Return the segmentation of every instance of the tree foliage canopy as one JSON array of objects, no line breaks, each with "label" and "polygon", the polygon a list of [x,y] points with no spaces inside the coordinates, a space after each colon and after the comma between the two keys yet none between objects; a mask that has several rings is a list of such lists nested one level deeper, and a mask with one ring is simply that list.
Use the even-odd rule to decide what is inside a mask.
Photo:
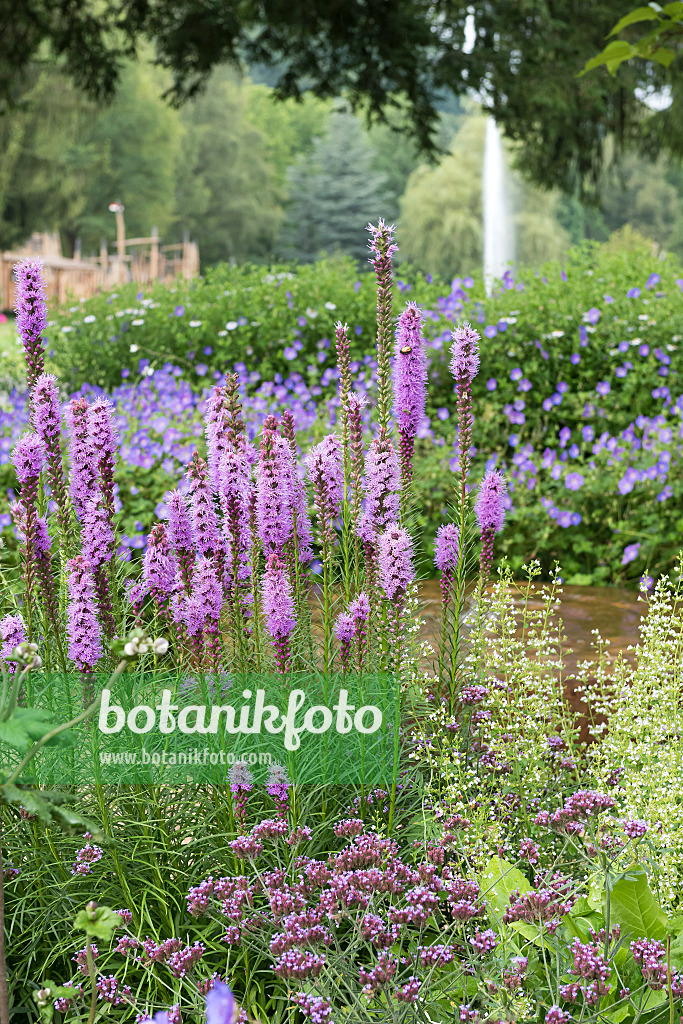
[{"label": "tree foliage canopy", "polygon": [[[137,52],[146,39],[153,45],[157,62],[171,73],[167,97],[178,104],[202,88],[216,64],[262,64],[277,68],[276,91],[279,97],[298,97],[308,90],[323,99],[343,95],[375,120],[390,116],[397,102],[407,113],[405,124],[423,150],[434,152],[438,133],[438,103],[445,93],[480,94],[509,138],[523,142],[521,164],[533,179],[546,186],[589,191],[598,182],[605,155],[605,139],[612,134],[623,146],[641,142],[652,154],[664,149],[683,153],[682,114],[675,103],[669,111],[651,112],[636,95],[636,89],[670,84],[675,92],[681,88],[683,72],[678,66],[627,64],[613,77],[603,72],[578,78],[584,63],[598,51],[623,12],[622,0],[355,0],[142,0],[0,0],[0,103],[12,101],[20,74],[34,61],[56,55],[77,84],[97,98],[114,94],[125,58]],[[475,40],[468,40],[467,17],[471,16]]]}]

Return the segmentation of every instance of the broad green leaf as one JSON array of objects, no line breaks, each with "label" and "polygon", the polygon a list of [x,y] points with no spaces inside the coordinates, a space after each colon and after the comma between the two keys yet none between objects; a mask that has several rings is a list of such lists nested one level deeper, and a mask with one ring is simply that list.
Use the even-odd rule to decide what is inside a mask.
[{"label": "broad green leaf", "polygon": [[93,913],[85,909],[77,914],[73,924],[74,930],[84,931],[91,939],[96,938],[106,941],[110,939],[115,929],[121,926],[121,919],[110,907],[100,906]]},{"label": "broad green leaf", "polygon": [[675,2],[666,4],[662,9],[662,13],[667,17],[673,20],[678,20],[683,19],[683,0],[675,0]]},{"label": "broad green leaf", "polygon": [[626,1004],[610,1009],[605,1012],[601,1011],[600,1017],[608,1020],[612,1022],[612,1024],[621,1024],[627,1017],[633,1013],[632,1008],[627,1001]]},{"label": "broad green leaf", "polygon": [[668,68],[676,56],[676,52],[670,49],[670,48],[658,46],[651,49],[648,53],[649,58],[662,65],[663,66]]},{"label": "broad green leaf", "polygon": [[670,929],[670,921],[650,889],[645,870],[635,865],[625,875],[618,879],[611,890],[610,901],[610,918],[612,922],[620,925],[623,930],[637,937],[643,937],[651,939],[662,939]]},{"label": "broad green leaf", "polygon": [[0,744],[8,745],[21,753],[26,753],[32,745],[28,732],[16,719],[12,718],[5,722],[0,722]]},{"label": "broad green leaf", "polygon": [[[51,731],[61,723],[52,719],[50,715],[41,709],[33,708],[17,708],[12,719],[18,721],[34,742],[42,739],[45,734]],[[49,740],[46,746],[74,746],[77,741],[75,733],[70,729]]]},{"label": "broad green leaf", "polygon": [[616,70],[620,64],[631,57],[633,52],[633,48],[627,41],[621,40],[615,40],[608,44],[599,54],[587,61],[583,69],[579,74],[579,77],[584,74],[604,64],[612,75]]},{"label": "broad green leaf", "polygon": [[480,886],[485,899],[499,918],[508,906],[511,892],[518,889],[522,892],[528,892],[532,887],[522,872],[505,860],[496,856],[491,859],[479,880]]},{"label": "broad green leaf", "polygon": [[659,15],[652,7],[644,6],[631,11],[620,19],[608,34],[607,38],[617,34],[625,28],[632,24],[647,21],[659,20]]}]

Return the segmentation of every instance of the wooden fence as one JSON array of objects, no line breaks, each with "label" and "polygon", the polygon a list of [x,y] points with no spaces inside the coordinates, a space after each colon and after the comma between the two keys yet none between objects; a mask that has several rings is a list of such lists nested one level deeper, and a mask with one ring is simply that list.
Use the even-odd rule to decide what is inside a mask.
[{"label": "wooden fence", "polygon": [[147,238],[125,239],[125,247],[132,249],[122,257],[108,254],[106,245],[102,246],[99,256],[72,259],[54,254],[54,247],[50,246],[53,252],[41,252],[38,245],[28,246],[21,252],[0,252],[0,310],[13,308],[14,302],[14,268],[19,261],[29,256],[37,256],[43,260],[48,298],[52,304],[62,304],[69,299],[89,298],[99,291],[107,290],[127,282],[148,285],[157,280],[169,283],[179,276],[189,280],[199,274],[199,256],[197,244],[187,239],[181,243],[162,246],[155,232]]}]

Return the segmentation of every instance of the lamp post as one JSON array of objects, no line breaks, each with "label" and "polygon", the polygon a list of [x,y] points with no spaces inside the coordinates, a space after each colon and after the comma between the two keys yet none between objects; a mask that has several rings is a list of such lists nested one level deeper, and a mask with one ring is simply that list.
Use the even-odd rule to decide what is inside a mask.
[{"label": "lamp post", "polygon": [[116,201],[109,204],[108,210],[116,215],[117,244],[118,258],[118,271],[119,283],[123,283],[123,276],[125,261],[125,224],[123,215],[124,211],[124,206],[120,201]]}]

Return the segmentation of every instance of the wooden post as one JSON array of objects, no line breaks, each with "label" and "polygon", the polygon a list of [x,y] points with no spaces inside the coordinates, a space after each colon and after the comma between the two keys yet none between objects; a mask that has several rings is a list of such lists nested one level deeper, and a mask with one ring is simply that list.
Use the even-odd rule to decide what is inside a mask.
[{"label": "wooden post", "polygon": [[159,244],[158,231],[157,227],[151,227],[151,234],[152,238],[150,256],[150,277],[152,281],[156,281],[159,276]]},{"label": "wooden post", "polygon": [[189,248],[190,244],[189,239],[189,231],[185,230],[183,238],[182,259],[181,272],[183,279],[189,279],[190,275],[189,268],[189,263],[190,259],[189,254]]},{"label": "wooden post", "polygon": [[125,260],[125,222],[122,208],[115,211],[116,220],[117,238],[118,270],[118,284],[124,283]]},{"label": "wooden post", "polygon": [[63,270],[60,268],[56,268],[55,271],[56,278],[55,287],[58,303],[63,304],[66,299],[66,282]]}]

